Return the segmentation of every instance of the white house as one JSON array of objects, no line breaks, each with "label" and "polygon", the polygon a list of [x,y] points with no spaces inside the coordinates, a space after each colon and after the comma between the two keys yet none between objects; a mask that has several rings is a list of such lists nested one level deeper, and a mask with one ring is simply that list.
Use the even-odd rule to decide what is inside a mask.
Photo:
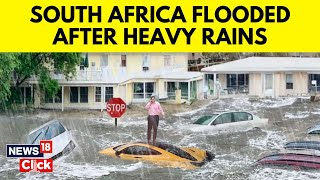
[{"label": "white house", "polygon": [[218,81],[221,85],[220,95],[223,94],[227,94],[242,93],[255,96],[264,97],[294,96],[296,95],[307,94],[313,91],[319,90],[320,80],[320,58],[292,57],[249,57],[222,64],[212,66],[204,68],[201,71],[205,73],[205,89],[208,89],[211,95],[217,95],[218,90],[216,85]]}]

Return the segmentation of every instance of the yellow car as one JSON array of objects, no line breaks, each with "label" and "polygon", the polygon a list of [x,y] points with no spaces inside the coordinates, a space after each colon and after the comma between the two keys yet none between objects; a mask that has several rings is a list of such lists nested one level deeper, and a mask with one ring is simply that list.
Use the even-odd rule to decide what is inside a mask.
[{"label": "yellow car", "polygon": [[138,142],[136,143],[132,143],[124,144],[114,147],[108,148],[99,152],[99,153],[111,156],[117,158],[128,160],[138,160],[149,161],[161,166],[181,168],[188,169],[194,169],[203,165],[207,162],[213,160],[215,157],[215,155],[207,151],[196,148],[190,148],[184,147],[180,148],[166,143],[159,142],[154,145],[150,145],[142,142]]}]

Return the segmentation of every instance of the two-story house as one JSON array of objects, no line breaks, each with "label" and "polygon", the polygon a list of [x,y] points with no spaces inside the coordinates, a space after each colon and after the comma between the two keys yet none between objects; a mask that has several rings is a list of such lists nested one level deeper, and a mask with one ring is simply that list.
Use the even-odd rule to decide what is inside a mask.
[{"label": "two-story house", "polygon": [[77,75],[72,79],[67,81],[62,74],[52,73],[52,76],[59,81],[61,88],[55,98],[45,96],[45,94],[40,97],[35,97],[35,105],[40,107],[52,109],[104,109],[107,101],[113,97],[121,97],[127,104],[143,102],[147,102],[152,94],[156,95],[161,100],[168,101],[172,101],[180,98],[189,101],[193,99],[199,99],[203,97],[203,74],[200,72],[188,72],[188,53],[89,53],[87,67],[80,65],[77,69]]}]

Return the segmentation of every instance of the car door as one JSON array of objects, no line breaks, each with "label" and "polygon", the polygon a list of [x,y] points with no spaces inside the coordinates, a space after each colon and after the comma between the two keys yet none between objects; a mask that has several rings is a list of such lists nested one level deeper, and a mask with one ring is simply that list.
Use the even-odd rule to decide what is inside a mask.
[{"label": "car door", "polygon": [[228,129],[232,128],[232,113],[223,113],[218,116],[212,121],[210,125],[212,130],[219,130],[217,131],[226,130],[230,130]]}]

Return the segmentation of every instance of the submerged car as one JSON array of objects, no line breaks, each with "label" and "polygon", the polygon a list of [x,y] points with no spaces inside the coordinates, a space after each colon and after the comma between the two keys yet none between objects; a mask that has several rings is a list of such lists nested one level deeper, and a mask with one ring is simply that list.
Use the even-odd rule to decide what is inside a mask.
[{"label": "submerged car", "polygon": [[306,139],[308,140],[319,141],[320,139],[320,124],[317,124],[313,126],[308,128],[307,130],[307,134],[308,134]]},{"label": "submerged car", "polygon": [[290,142],[284,145],[284,148],[286,149],[307,150],[305,149],[315,150],[320,150],[320,142],[316,141],[293,141],[295,142]]},{"label": "submerged car", "polygon": [[301,154],[307,155],[320,156],[320,142],[316,141],[294,141],[285,144],[283,149],[280,150],[281,153]]},{"label": "submerged car", "polygon": [[320,167],[320,157],[311,155],[299,154],[288,153],[286,154],[275,154],[267,156],[259,160],[254,164],[259,165],[279,165],[277,166],[286,165],[296,167],[315,168],[319,169]]},{"label": "submerged car", "polygon": [[193,123],[193,124],[186,126],[187,129],[194,131],[221,130],[229,130],[233,131],[238,130],[246,130],[252,128],[260,128],[268,124],[268,119],[262,119],[248,112],[223,112],[221,113],[217,113],[203,116]]},{"label": "submerged car", "polygon": [[99,152],[99,153],[114,157],[123,159],[128,160],[140,160],[152,162],[158,165],[178,168],[193,169],[199,167],[205,164],[206,162],[211,161],[215,158],[215,155],[207,151],[200,149],[192,147],[182,147],[180,148],[166,143],[158,142],[154,145],[150,145],[142,142],[138,142],[136,143],[132,143],[124,144],[114,147],[108,148]]},{"label": "submerged car", "polygon": [[28,134],[27,140],[27,144],[40,144],[40,140],[52,140],[52,153],[45,153],[44,156],[46,158],[50,158],[54,160],[63,156],[65,156],[69,154],[76,146],[68,129],[60,122],[56,120],[52,120],[37,128],[32,131]]}]

